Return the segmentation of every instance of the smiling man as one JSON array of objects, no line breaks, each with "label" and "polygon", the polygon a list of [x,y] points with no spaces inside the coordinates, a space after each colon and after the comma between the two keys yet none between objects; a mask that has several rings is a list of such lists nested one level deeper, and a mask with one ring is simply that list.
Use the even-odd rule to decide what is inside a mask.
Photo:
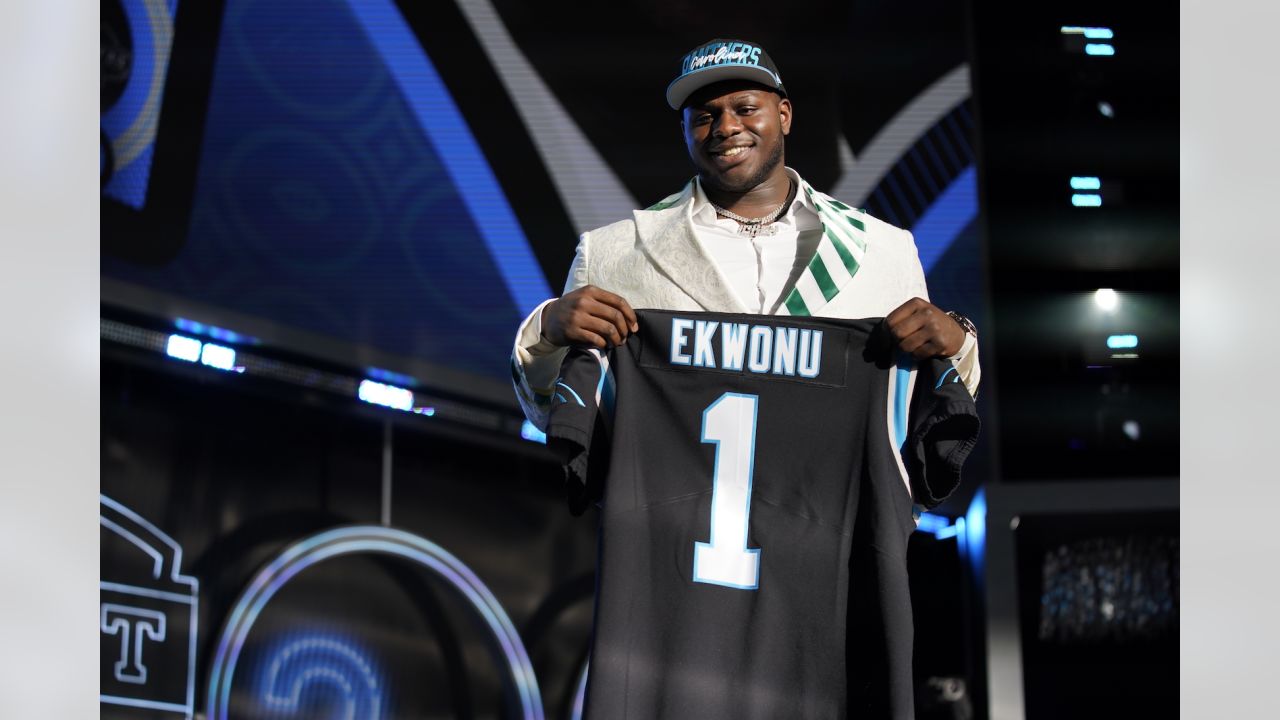
[{"label": "smiling man", "polygon": [[[906,568],[906,540],[914,526],[912,504],[931,508],[954,489],[963,459],[976,440],[977,348],[973,324],[930,303],[913,236],[817,191],[785,164],[785,141],[796,121],[791,101],[770,55],[753,42],[721,39],[704,43],[686,55],[667,91],[696,174],[683,189],[625,220],[582,234],[563,296],[543,303],[520,327],[512,356],[513,375],[521,405],[564,461],[571,510],[600,503],[601,540],[587,717],[724,718],[912,717],[912,624]],[[896,367],[867,359],[881,317],[899,351]]]},{"label": "smiling man", "polygon": [[516,392],[529,420],[544,430],[562,359],[571,345],[604,348],[621,344],[638,326],[634,308],[847,318],[882,317],[900,349],[918,359],[950,358],[971,395],[976,393],[980,375],[975,328],[967,319],[931,305],[913,236],[816,190],[785,164],[785,138],[793,129],[793,108],[776,66],[766,51],[753,42],[719,38],[699,45],[681,59],[680,71],[666,91],[667,104],[678,113],[687,149],[697,174],[680,192],[613,224],[582,234],[562,297],[542,303],[519,328],[511,359]]}]

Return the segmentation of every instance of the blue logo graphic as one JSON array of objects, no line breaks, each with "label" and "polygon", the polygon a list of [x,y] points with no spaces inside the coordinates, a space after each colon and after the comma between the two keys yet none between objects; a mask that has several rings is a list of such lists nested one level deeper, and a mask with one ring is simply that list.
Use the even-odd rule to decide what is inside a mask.
[{"label": "blue logo graphic", "polygon": [[[544,720],[541,697],[531,661],[513,624],[490,590],[471,569],[438,545],[411,533],[380,526],[348,526],[322,532],[295,542],[258,572],[232,608],[218,640],[209,674],[207,716],[208,720],[228,720],[240,656],[256,620],[281,587],[309,567],[332,558],[368,554],[398,557],[412,562],[445,580],[484,622],[501,651],[506,676],[520,705],[511,714],[523,720]],[[384,705],[377,672],[359,651],[344,642],[321,638],[309,638],[286,644],[267,660],[264,699],[274,707],[303,715],[305,693],[320,692],[323,685],[335,689],[343,701],[344,718],[380,717]]]},{"label": "blue logo graphic", "polygon": [[261,685],[261,702],[273,712],[311,718],[316,710],[315,703],[323,702],[333,709],[331,717],[347,720],[381,720],[386,704],[380,675],[364,652],[344,640],[322,636],[309,636],[284,642],[264,660],[258,671]]},{"label": "blue logo graphic", "polygon": [[[571,394],[579,406],[585,407],[585,405],[578,393],[565,383],[561,381],[557,381],[556,386],[563,388]],[[563,402],[568,402],[564,395],[557,393],[555,398]]]}]

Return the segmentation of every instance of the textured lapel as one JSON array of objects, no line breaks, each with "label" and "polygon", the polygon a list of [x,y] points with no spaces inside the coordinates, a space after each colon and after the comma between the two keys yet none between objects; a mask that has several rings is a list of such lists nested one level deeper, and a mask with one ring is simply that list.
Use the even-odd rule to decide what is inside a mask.
[{"label": "textured lapel", "polygon": [[746,309],[733,293],[710,257],[706,255],[694,236],[688,214],[688,203],[692,202],[693,187],[690,181],[680,193],[668,197],[648,209],[633,212],[639,239],[651,262],[678,287],[689,295],[706,311],[745,313]]},{"label": "textured lapel", "polygon": [[864,213],[813,189],[809,184],[801,179],[801,189],[818,210],[823,229],[823,234],[813,257],[777,311],[778,315],[807,316],[818,315],[855,276],[863,261],[867,247]]}]

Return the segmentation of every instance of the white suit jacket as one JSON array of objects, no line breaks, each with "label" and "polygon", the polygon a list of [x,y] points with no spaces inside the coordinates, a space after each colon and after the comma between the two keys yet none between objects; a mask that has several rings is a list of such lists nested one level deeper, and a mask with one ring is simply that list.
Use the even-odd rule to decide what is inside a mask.
[{"label": "white suit jacket", "polygon": [[[748,313],[694,236],[692,224],[693,181],[681,191],[644,210],[633,211],[633,217],[582,234],[564,292],[590,284],[622,296],[636,309],[651,309]],[[788,167],[789,173],[818,211],[824,229],[814,256],[778,308],[777,314],[853,319],[885,316],[912,297],[928,299],[925,278],[912,235],[813,189]],[[519,329],[512,355],[512,373],[517,395],[528,420],[544,431],[554,385],[566,351],[537,337],[542,304],[533,311]],[[976,344],[966,343],[966,349],[955,360],[959,374],[971,394],[975,395],[980,375]]]}]

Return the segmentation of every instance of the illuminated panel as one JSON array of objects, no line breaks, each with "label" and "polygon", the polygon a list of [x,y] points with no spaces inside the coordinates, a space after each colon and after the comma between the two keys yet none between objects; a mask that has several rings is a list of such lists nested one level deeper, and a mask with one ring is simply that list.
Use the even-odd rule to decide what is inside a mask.
[{"label": "illuminated panel", "polygon": [[1129,349],[1138,347],[1139,342],[1137,334],[1119,334],[1107,336],[1107,347],[1111,349]]},{"label": "illuminated panel", "polygon": [[230,371],[235,369],[235,349],[211,343],[205,343],[200,354],[200,363],[218,369]]},{"label": "illuminated panel", "polygon": [[100,583],[100,633],[103,659],[99,683],[101,703],[177,714],[189,718],[194,715],[195,670],[198,629],[198,580],[181,573],[182,549],[173,539],[131,509],[104,495],[100,495],[100,526],[105,533],[100,547],[111,548],[106,539],[113,535],[119,542],[114,546],[128,550],[134,572],[130,574],[115,555],[102,564]]},{"label": "illuminated panel", "polygon": [[166,346],[166,354],[173,358],[190,362],[195,362],[200,360],[202,343],[197,339],[175,334],[169,337]]},{"label": "illuminated panel", "polygon": [[365,553],[389,555],[411,561],[433,572],[448,582],[483,620],[502,651],[520,704],[520,716],[528,720],[541,720],[544,716],[539,689],[530,659],[515,628],[493,594],[469,568],[451,554],[428,540],[404,531],[378,526],[352,526],[326,531],[301,540],[290,546],[257,574],[233,606],[217,643],[208,683],[207,716],[210,720],[227,720],[237,662],[255,622],[275,594],[298,574],[312,566],[332,558]]},{"label": "illuminated panel", "polygon": [[360,383],[358,390],[358,398],[362,401],[404,411],[412,411],[414,407],[413,391],[369,380],[365,380]]},{"label": "illuminated panel", "polygon": [[1114,38],[1114,33],[1110,28],[1098,27],[1063,26],[1060,31],[1064,35],[1079,35],[1089,39],[1110,39]]},{"label": "illuminated panel", "polygon": [[1113,44],[1109,42],[1085,42],[1088,41],[1105,40],[1109,41],[1115,38],[1112,28],[1101,27],[1062,26],[1059,30],[1064,37],[1065,46],[1068,51],[1081,52],[1090,56],[1112,56],[1116,53]]}]

